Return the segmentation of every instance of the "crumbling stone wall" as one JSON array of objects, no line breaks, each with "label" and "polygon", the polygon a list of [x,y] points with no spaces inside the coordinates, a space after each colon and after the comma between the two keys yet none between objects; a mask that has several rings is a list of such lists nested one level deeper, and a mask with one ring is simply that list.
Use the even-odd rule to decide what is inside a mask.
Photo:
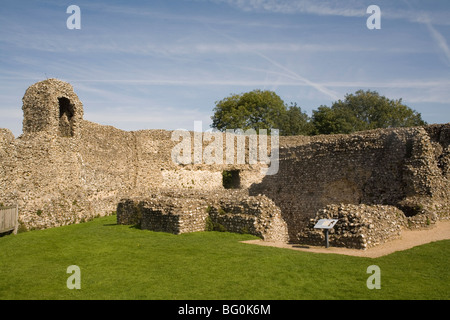
[{"label": "crumbling stone wall", "polygon": [[[136,198],[147,199],[167,188],[177,192],[194,192],[192,199],[202,200],[201,192],[223,192],[222,171],[229,171],[238,176],[238,186],[247,196],[229,201],[243,208],[241,213],[211,201],[209,218],[231,230],[247,229],[255,234],[267,234],[250,226],[267,226],[266,221],[279,226],[267,230],[283,230],[282,224],[286,223],[290,242],[298,242],[300,233],[304,231],[320,209],[335,204],[397,207],[405,214],[409,227],[424,227],[450,215],[450,124],[409,128],[381,129],[347,135],[280,137],[279,168],[277,175],[265,175],[260,172],[267,164],[249,164],[246,147],[246,164],[208,164],[204,163],[178,164],[173,161],[171,152],[178,142],[171,139],[172,132],[164,130],[143,130],[129,132],[83,120],[83,107],[70,84],[54,79],[48,79],[33,85],[25,92],[22,109],[24,113],[23,135],[16,139],[8,129],[0,129],[0,203],[11,205],[18,203],[20,215],[19,220],[27,229],[51,227],[84,221],[115,211],[120,200]],[[179,229],[197,230],[194,225],[203,223],[204,213],[189,216],[177,213]],[[251,209],[245,201],[270,201],[269,209],[259,208],[265,214],[247,214]],[[167,194],[162,202],[168,204],[176,201]],[[269,214],[281,214],[282,220],[272,219]],[[203,151],[210,144],[205,138],[202,142]],[[185,213],[186,207],[180,204],[174,207]],[[189,132],[194,147],[196,134]],[[163,209],[159,219],[165,218]],[[283,231],[276,231],[284,238]],[[219,196],[226,198],[228,193]]]},{"label": "crumbling stone wall", "polygon": [[287,228],[281,217],[281,211],[271,200],[264,196],[251,197],[245,191],[233,190],[217,190],[213,192],[191,191],[160,191],[145,198],[138,198],[124,199],[119,202],[117,209],[117,220],[119,224],[127,224],[138,225],[143,229],[167,232],[176,234],[210,230],[224,231],[253,234],[267,241],[287,241]]},{"label": "crumbling stone wall", "polygon": [[16,179],[17,175],[17,165],[16,161],[17,157],[16,150],[14,145],[15,141],[14,135],[12,133],[9,129],[0,129],[0,203],[6,206],[10,206],[15,204],[15,194],[16,196],[17,183]]},{"label": "crumbling stone wall", "polygon": [[348,204],[340,204],[336,205],[329,205],[319,210],[314,218],[310,219],[307,227],[298,234],[297,242],[310,245],[323,246],[325,242],[325,235],[323,229],[314,229],[314,227],[320,219],[339,219],[334,227],[329,230],[329,242],[330,246],[343,247],[359,249],[367,249],[400,237],[403,229],[407,227],[407,219],[401,210],[393,206],[379,205],[375,205],[371,206],[362,204],[358,205]]},{"label": "crumbling stone wall", "polygon": [[[389,205],[398,207],[410,215],[424,214],[429,216],[428,220],[435,221],[434,215],[444,218],[449,217],[450,187],[447,165],[448,159],[450,124],[437,126],[394,129],[381,129],[347,135],[338,135],[307,137],[280,137],[280,168],[277,175],[265,177],[261,183],[250,186],[250,194],[263,194],[270,198],[281,208],[284,220],[288,223],[290,241],[298,241],[297,236],[321,208],[331,204],[346,204]],[[424,223],[417,223],[416,226],[424,226]],[[417,220],[427,221],[426,217]],[[431,141],[440,141],[437,145]]]},{"label": "crumbling stone wall", "polygon": [[73,88],[69,83],[54,79],[48,79],[34,84],[27,89],[23,98],[23,110],[24,114],[23,129],[24,134],[44,131],[64,137],[72,137],[77,133],[79,125],[83,117],[83,106],[77,95],[74,93]]},{"label": "crumbling stone wall", "polygon": [[167,191],[150,194],[146,197],[135,197],[127,199],[122,199],[117,206],[117,220],[118,224],[135,225],[147,230],[167,232],[177,234],[200,231],[204,231],[207,215],[207,203],[206,199],[199,196],[195,198],[195,192],[184,193],[180,192]]},{"label": "crumbling stone wall", "polygon": [[285,222],[282,218],[281,211],[274,203],[274,202],[265,196],[260,195],[256,196],[249,196],[247,192],[235,191],[229,192],[222,193],[215,197],[216,201],[209,207],[209,215],[212,223],[219,226],[219,228],[223,227],[227,231],[239,233],[248,233],[259,237],[266,241],[283,242],[288,242],[287,226]]}]

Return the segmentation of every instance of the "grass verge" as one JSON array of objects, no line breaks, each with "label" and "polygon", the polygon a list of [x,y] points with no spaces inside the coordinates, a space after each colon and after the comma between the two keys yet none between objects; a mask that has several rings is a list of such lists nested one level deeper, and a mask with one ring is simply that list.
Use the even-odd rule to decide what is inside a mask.
[{"label": "grass verge", "polygon": [[[256,238],[249,235],[215,232],[202,232],[178,235],[140,230],[129,226],[117,225],[115,215],[81,224],[0,237],[0,299],[143,299],[186,300],[209,299],[216,300],[241,299],[260,300],[337,299],[450,299],[448,261],[450,261],[450,241],[439,241],[375,259],[329,254],[318,254],[245,244],[239,241]],[[65,284],[69,276],[66,268],[71,265],[78,265],[81,271],[81,290],[69,290]],[[381,272],[381,290],[369,290],[366,285],[369,265],[379,265]]]}]

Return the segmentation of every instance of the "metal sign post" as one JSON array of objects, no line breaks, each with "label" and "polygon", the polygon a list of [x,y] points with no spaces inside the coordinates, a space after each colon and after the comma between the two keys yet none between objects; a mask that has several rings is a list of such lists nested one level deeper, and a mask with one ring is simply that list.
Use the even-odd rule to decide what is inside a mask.
[{"label": "metal sign post", "polygon": [[316,224],[314,227],[316,229],[323,229],[325,234],[326,244],[326,248],[330,247],[329,246],[329,230],[333,228],[336,223],[337,223],[338,219],[320,219]]}]

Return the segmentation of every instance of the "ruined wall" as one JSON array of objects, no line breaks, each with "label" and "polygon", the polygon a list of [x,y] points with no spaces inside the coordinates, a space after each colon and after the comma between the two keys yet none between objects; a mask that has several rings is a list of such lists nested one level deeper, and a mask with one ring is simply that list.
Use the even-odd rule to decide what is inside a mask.
[{"label": "ruined wall", "polygon": [[133,182],[136,175],[129,170],[134,159],[130,142],[132,138],[130,134],[114,128],[81,121],[78,125],[78,137],[64,137],[46,130],[25,134],[17,139],[13,139],[2,131],[2,144],[0,151],[1,184],[0,201],[6,204],[19,203],[19,221],[26,229],[38,229],[52,227],[89,220],[93,217],[108,214],[116,210],[117,201],[134,187]]},{"label": "ruined wall", "polygon": [[73,88],[69,83],[61,81],[57,79],[48,79],[34,84],[27,89],[22,100],[23,104],[22,108],[24,113],[23,128],[23,133],[28,134],[38,132],[46,132],[50,134],[65,137],[72,137],[77,135],[79,126],[83,117],[83,106],[77,95],[74,93]]},{"label": "ruined wall", "polygon": [[[291,241],[297,241],[297,235],[308,223],[318,210],[330,204],[377,204],[398,206],[411,215],[420,214],[437,214],[443,218],[449,215],[450,186],[447,166],[449,145],[448,133],[450,129],[450,125],[442,125],[429,129],[435,133],[430,135],[425,128],[381,129],[347,135],[337,135],[310,137],[280,137],[280,168],[277,175],[265,177],[261,183],[253,185],[250,189],[250,194],[263,194],[272,199],[281,209],[288,226]],[[438,147],[431,140],[439,140]]]},{"label": "ruined wall", "polygon": [[[234,161],[231,165],[224,162],[228,148],[223,144],[223,161],[216,163],[177,164],[173,161],[171,152],[180,141],[172,141],[172,132],[163,130],[145,130],[129,132],[83,120],[83,106],[69,84],[51,78],[33,85],[27,90],[23,99],[24,123],[24,134],[16,139],[8,129],[0,129],[0,203],[7,205],[19,203],[20,223],[28,229],[50,227],[79,222],[115,211],[120,200],[135,197],[147,198],[159,190],[192,191],[196,200],[203,191],[223,192],[222,175],[223,170],[235,172],[239,180],[238,187],[249,193],[245,198],[232,200],[241,203],[261,196],[275,204],[271,211],[280,213],[287,225],[290,241],[299,241],[298,235],[306,228],[319,210],[330,204],[373,205],[396,206],[407,216],[411,226],[424,227],[426,222],[449,217],[450,189],[450,124],[410,128],[382,129],[345,135],[336,135],[309,137],[280,137],[279,169],[276,175],[263,175],[260,170],[268,165],[261,163],[249,164],[248,140],[245,149],[245,163],[237,164],[237,143],[233,143]],[[249,230],[258,215],[242,216],[235,212],[231,216],[214,214],[214,208],[209,217],[231,229],[244,227]],[[193,224],[202,223],[178,214],[188,230],[194,230]],[[194,150],[196,133],[189,132],[191,147],[188,152]],[[205,153],[211,145],[206,137],[200,144]],[[222,134],[218,141],[228,141],[230,137]],[[235,142],[243,137],[233,136]],[[265,225],[261,220],[255,224]]]},{"label": "ruined wall", "polygon": [[[17,155],[16,162],[16,182],[17,200],[19,207],[19,219],[24,225],[39,228],[52,227],[75,222],[82,219],[85,209],[81,202],[77,203],[75,200],[80,198],[82,187],[79,177],[80,165],[77,143],[70,139],[58,138],[43,131],[32,135],[25,139],[17,139],[15,146]],[[76,204],[83,206],[78,208]]]},{"label": "ruined wall", "polygon": [[282,217],[281,211],[277,205],[271,200],[265,196],[260,195],[256,196],[249,196],[247,192],[233,191],[235,192],[224,192],[214,197],[215,201],[210,204],[208,210],[209,216],[214,227],[218,227],[230,232],[241,233],[248,233],[257,236],[266,241],[281,242],[288,242],[288,233],[287,226]]},{"label": "ruined wall", "polygon": [[7,206],[14,205],[16,202],[16,195],[17,163],[16,161],[17,157],[16,150],[14,144],[15,140],[14,136],[10,130],[6,129],[0,129],[0,204]]},{"label": "ruined wall", "polygon": [[[116,210],[118,201],[124,197],[145,196],[160,188],[205,190],[222,189],[222,169],[228,166],[201,163],[197,164],[178,165],[172,160],[171,151],[178,142],[171,139],[172,132],[163,130],[145,130],[129,132],[83,120],[83,106],[70,84],[56,79],[48,79],[30,86],[24,94],[22,107],[24,114],[23,128],[24,134],[16,139],[8,129],[0,129],[0,203],[7,205],[18,203],[20,215],[19,220],[23,227],[29,229],[40,229],[85,221],[97,216],[109,214]],[[243,188],[261,177],[257,175],[246,175],[242,182]],[[233,166],[233,168],[254,171],[259,170],[259,166]],[[202,149],[208,147],[208,141],[201,141]],[[188,132],[194,148],[194,133]]]},{"label": "ruined wall", "polygon": [[297,242],[310,245],[323,246],[325,242],[325,235],[323,229],[314,229],[314,227],[320,219],[339,219],[333,228],[329,230],[329,245],[335,247],[343,247],[359,249],[367,249],[400,237],[403,229],[408,228],[408,223],[407,219],[401,210],[393,206],[379,205],[366,205],[341,204],[339,205],[329,205],[319,210],[314,218],[310,220],[306,228],[297,235]]},{"label": "ruined wall", "polygon": [[167,232],[177,234],[201,231],[225,231],[239,233],[246,233],[255,235],[267,241],[287,242],[287,232],[286,225],[281,217],[281,211],[271,200],[264,196],[249,196],[246,192],[241,190],[208,192],[195,190],[176,191],[161,190],[144,198],[140,197],[122,199],[117,206],[117,220],[118,224],[138,225],[143,229]]},{"label": "ruined wall", "polygon": [[110,126],[103,126],[93,123],[87,121],[83,121],[79,142],[80,173],[79,178],[82,189],[83,195],[92,205],[94,210],[102,214],[110,213],[114,211],[118,200],[123,196],[130,193],[136,186],[136,178],[137,174],[136,161],[135,139],[133,133],[120,130]]},{"label": "ruined wall", "polygon": [[[177,164],[172,157],[172,151],[179,142],[177,139],[172,140],[172,131],[160,130],[142,130],[130,133],[134,138],[134,161],[135,179],[134,194],[146,195],[150,193],[155,189],[171,189],[204,190],[223,189],[222,172],[225,170],[235,170],[240,171],[240,186],[243,190],[247,188],[252,184],[261,181],[263,176],[260,171],[265,165],[258,163],[254,165],[245,164],[237,164],[237,161],[231,165],[224,164],[223,162],[210,164],[206,163],[205,158],[210,141],[204,139],[200,142],[203,158],[200,163],[194,163],[196,158],[192,157],[192,163],[184,164]],[[190,138],[190,145],[189,152],[194,152],[195,132],[187,132]],[[222,148],[222,153],[225,154],[226,150],[225,143]],[[225,134],[220,133],[224,142],[225,140]],[[235,150],[235,159],[237,154]]]}]

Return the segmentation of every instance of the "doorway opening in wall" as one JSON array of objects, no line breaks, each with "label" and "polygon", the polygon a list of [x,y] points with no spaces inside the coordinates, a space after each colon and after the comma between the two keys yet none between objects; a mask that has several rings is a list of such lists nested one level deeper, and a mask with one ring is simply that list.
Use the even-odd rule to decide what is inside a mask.
[{"label": "doorway opening in wall", "polygon": [[240,174],[239,170],[233,170],[229,171],[223,171],[222,174],[222,178],[223,187],[226,189],[239,189],[240,187]]},{"label": "doorway opening in wall", "polygon": [[73,136],[73,121],[72,121],[74,114],[74,107],[71,103],[69,99],[65,97],[60,97],[59,99],[58,97],[59,107],[59,132],[61,136],[65,137],[69,137]]}]

